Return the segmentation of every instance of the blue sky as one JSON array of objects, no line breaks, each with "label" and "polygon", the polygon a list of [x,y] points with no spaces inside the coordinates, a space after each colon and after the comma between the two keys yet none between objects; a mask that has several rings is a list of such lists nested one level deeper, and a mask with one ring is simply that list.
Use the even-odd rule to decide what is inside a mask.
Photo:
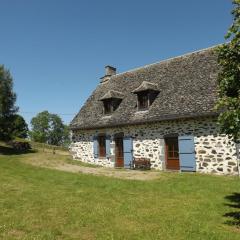
[{"label": "blue sky", "polygon": [[0,0],[0,63],[10,70],[14,79],[14,89],[18,95],[17,104],[20,108],[20,113],[28,122],[37,113],[44,110],[59,114],[67,124],[74,116],[65,114],[76,114],[84,102],[99,82],[99,78],[104,75],[104,65],[112,65],[116,67],[118,72],[122,72],[137,67],[214,45],[224,42],[224,35],[232,21],[231,11],[232,5],[230,0],[137,0],[19,0]]}]

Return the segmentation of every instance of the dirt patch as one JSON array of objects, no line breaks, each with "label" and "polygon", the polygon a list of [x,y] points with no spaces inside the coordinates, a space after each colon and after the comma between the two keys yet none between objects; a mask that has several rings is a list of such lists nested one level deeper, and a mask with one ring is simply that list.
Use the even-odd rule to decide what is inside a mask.
[{"label": "dirt patch", "polygon": [[165,175],[158,171],[149,170],[143,171],[136,170],[120,169],[108,168],[92,166],[89,164],[85,166],[85,164],[81,162],[72,159],[68,152],[63,153],[55,153],[39,151],[39,152],[24,155],[19,157],[20,160],[25,163],[28,164],[40,167],[55,169],[68,172],[77,173],[90,174],[94,175],[111,177],[123,179],[138,180],[152,180],[161,178]]},{"label": "dirt patch", "polygon": [[73,161],[70,156],[66,156],[57,154],[52,155],[54,154],[39,152],[37,153],[31,154],[23,156],[21,159],[24,162],[32,165],[46,168],[55,169],[68,172],[77,173],[89,174],[101,176],[105,176],[123,179],[140,180],[151,180],[160,178],[162,176],[161,172],[153,171],[149,170],[145,171],[134,170],[120,169],[106,168],[102,167],[88,166],[77,165],[78,162],[69,163],[69,161]]},{"label": "dirt patch", "polygon": [[122,169],[120,170],[116,169],[104,168],[95,168],[79,166],[68,164],[62,164],[64,165],[59,165],[54,167],[54,169],[70,172],[79,173],[89,174],[98,175],[111,177],[124,179],[139,180],[151,180],[160,178],[160,172],[152,171],[142,171]]}]

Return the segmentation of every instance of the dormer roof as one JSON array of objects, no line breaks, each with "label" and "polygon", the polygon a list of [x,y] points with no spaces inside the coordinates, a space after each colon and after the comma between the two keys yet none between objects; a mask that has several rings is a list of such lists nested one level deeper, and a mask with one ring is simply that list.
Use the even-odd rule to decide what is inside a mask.
[{"label": "dormer roof", "polygon": [[99,100],[104,101],[102,100],[113,99],[115,98],[116,99],[123,99],[124,96],[123,93],[122,93],[118,91],[113,90],[109,90],[107,93],[102,96]]},{"label": "dormer roof", "polygon": [[147,81],[143,81],[140,85],[140,86],[133,90],[132,93],[137,93],[149,90],[156,91],[158,91],[159,93],[158,86],[158,85]]}]

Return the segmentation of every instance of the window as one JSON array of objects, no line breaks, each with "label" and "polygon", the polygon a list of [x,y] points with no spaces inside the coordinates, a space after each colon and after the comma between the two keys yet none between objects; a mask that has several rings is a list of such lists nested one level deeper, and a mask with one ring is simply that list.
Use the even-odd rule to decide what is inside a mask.
[{"label": "window", "polygon": [[159,93],[155,91],[151,91],[147,90],[149,91],[144,91],[140,92],[136,95],[138,95],[138,110],[146,110],[151,106],[158,94]]},{"label": "window", "polygon": [[98,136],[99,153],[99,157],[106,157],[106,136],[102,135],[104,136]]},{"label": "window", "polygon": [[141,110],[148,109],[148,93],[144,92],[143,93],[139,93],[138,96],[138,109]]},{"label": "window", "polygon": [[107,99],[103,101],[104,109],[104,114],[110,114],[112,113],[117,109],[121,102],[121,99]]},{"label": "window", "polygon": [[158,92],[154,91],[150,91],[149,94],[149,102],[150,106],[149,104],[150,107],[156,98],[158,94]]},{"label": "window", "polygon": [[168,138],[167,140],[166,138],[167,148],[167,153],[168,159],[178,159],[179,157],[179,151],[178,142],[178,138]]},{"label": "window", "polygon": [[105,100],[104,103],[104,114],[110,114],[112,111],[112,104],[111,100]]}]

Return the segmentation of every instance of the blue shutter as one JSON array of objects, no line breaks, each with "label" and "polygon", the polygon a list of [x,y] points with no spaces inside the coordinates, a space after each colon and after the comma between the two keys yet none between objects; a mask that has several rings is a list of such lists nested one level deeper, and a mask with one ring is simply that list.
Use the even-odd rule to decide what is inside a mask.
[{"label": "blue shutter", "polygon": [[99,153],[98,148],[98,141],[97,136],[94,136],[93,139],[93,148],[94,158],[98,158],[98,151]]},{"label": "blue shutter", "polygon": [[180,170],[183,171],[196,171],[196,166],[195,153],[194,136],[179,136],[178,140],[179,142],[179,150],[180,166]]},{"label": "blue shutter", "polygon": [[110,145],[111,137],[110,136],[106,136],[106,157],[109,158],[110,158],[111,153],[110,150]]},{"label": "blue shutter", "polygon": [[126,137],[123,139],[123,143],[124,159],[124,167],[126,168],[130,168],[130,165],[133,159],[133,142],[131,137]]}]

